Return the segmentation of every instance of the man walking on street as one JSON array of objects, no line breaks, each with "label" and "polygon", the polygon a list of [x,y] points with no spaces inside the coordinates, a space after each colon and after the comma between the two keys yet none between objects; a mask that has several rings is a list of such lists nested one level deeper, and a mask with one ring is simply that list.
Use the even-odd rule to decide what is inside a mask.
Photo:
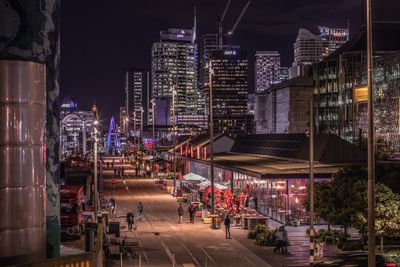
[{"label": "man walking on street", "polygon": [[131,231],[132,231],[132,227],[134,219],[134,215],[130,209],[129,211],[126,218],[128,225],[128,230]]},{"label": "man walking on street", "polygon": [[230,226],[231,222],[229,214],[227,214],[224,221],[226,235],[226,239],[231,239],[230,232]]},{"label": "man walking on street", "polygon": [[184,211],[181,203],[180,202],[178,209],[178,214],[179,218],[178,222],[179,224],[182,223],[183,215]]},{"label": "man walking on street", "polygon": [[195,209],[195,208],[191,203],[188,209],[189,214],[190,218],[190,223],[194,223]]},{"label": "man walking on street", "polygon": [[138,206],[137,207],[138,215],[140,218],[143,212],[144,207],[142,203],[143,202],[139,202]]}]

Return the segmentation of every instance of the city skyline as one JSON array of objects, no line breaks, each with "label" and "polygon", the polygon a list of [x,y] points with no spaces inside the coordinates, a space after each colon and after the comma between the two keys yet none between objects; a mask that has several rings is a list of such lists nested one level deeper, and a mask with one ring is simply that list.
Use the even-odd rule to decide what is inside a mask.
[{"label": "city skyline", "polygon": [[[125,2],[115,4],[112,10],[108,10],[106,5],[99,4],[81,3],[82,9],[75,10],[76,3],[72,2],[63,3],[61,11],[61,38],[63,42],[63,51],[61,65],[61,97],[69,96],[79,99],[80,105],[90,107],[97,93],[97,101],[101,116],[108,119],[113,115],[118,115],[119,107],[124,104],[124,74],[130,68],[142,68],[150,71],[151,61],[151,44],[159,39],[159,32],[168,28],[186,28],[191,29],[193,25],[193,6],[197,5],[197,41],[203,34],[217,33],[216,19],[220,16],[225,5],[225,1],[174,1],[167,4],[160,1],[133,4]],[[350,19],[350,33],[357,32],[360,24],[361,17],[360,12],[361,4],[358,0],[350,4],[345,1],[319,1],[319,3],[294,3],[287,1],[269,6],[261,1],[252,1],[249,7],[238,26],[230,44],[238,45],[250,55],[254,55],[257,50],[277,50],[281,55],[281,66],[289,67],[293,59],[292,48],[299,28],[303,27],[318,32],[317,26],[342,27],[347,26],[347,19]],[[241,1],[231,5],[225,20],[224,31],[232,27],[246,1]],[[249,56],[249,92],[254,91],[254,57]],[[107,31],[112,34],[108,38],[94,46],[92,42],[107,35]],[[90,6],[92,12],[87,16],[84,6]],[[342,16],[338,17],[336,12],[340,12]],[[179,16],[175,14],[179,8]],[[141,25],[140,28],[131,25]]]}]

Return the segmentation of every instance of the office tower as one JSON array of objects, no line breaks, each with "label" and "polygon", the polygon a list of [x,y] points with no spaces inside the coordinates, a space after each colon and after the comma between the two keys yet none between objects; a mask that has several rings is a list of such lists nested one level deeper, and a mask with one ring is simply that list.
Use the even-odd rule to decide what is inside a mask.
[{"label": "office tower", "polygon": [[61,150],[60,155],[62,160],[66,159],[68,156],[80,154],[81,155],[85,155],[92,150],[92,140],[94,116],[92,111],[80,111],[77,104],[75,100],[68,98],[64,98],[61,103],[60,110],[60,144]]},{"label": "office tower", "polygon": [[[192,124],[205,127],[205,116],[201,112],[201,108],[199,102],[200,98],[200,94],[197,88],[197,45],[193,43],[193,31],[182,29],[169,29],[160,33],[160,40],[152,45],[152,94],[154,98],[162,98],[169,97],[171,103],[169,104],[170,110],[170,123],[173,123],[172,110],[175,106],[175,109],[178,124]],[[175,103],[172,103],[172,88],[175,88],[176,94],[175,99]]]},{"label": "office tower", "polygon": [[[136,123],[138,126],[141,122],[141,109],[143,109],[143,124],[147,125],[149,121],[148,119],[149,115],[150,87],[150,81],[149,72],[142,69],[131,68],[126,72],[125,81],[125,93],[126,97],[125,102],[125,109],[126,115],[129,121],[125,130],[133,131],[133,122],[134,116],[136,119]],[[122,122],[121,125],[122,128]]]},{"label": "office tower", "polygon": [[[234,49],[224,49],[211,51],[211,65],[213,72],[212,78],[213,100],[213,119],[215,132],[223,132],[233,136],[244,134],[252,132],[252,115],[247,112],[248,86],[248,61],[246,52]],[[206,89],[205,93],[210,94]]]},{"label": "office tower", "polygon": [[255,55],[256,59],[255,65],[256,83],[256,92],[261,92],[267,90],[271,85],[280,82],[280,56],[279,52],[275,51],[257,51]]},{"label": "office tower", "polygon": [[349,29],[347,28],[332,28],[317,26],[320,31],[320,36],[324,39],[328,41],[329,45],[329,54],[330,54],[347,42],[349,39]]},{"label": "office tower", "polygon": [[281,67],[280,70],[279,79],[281,82],[289,79],[289,68],[287,67]]}]

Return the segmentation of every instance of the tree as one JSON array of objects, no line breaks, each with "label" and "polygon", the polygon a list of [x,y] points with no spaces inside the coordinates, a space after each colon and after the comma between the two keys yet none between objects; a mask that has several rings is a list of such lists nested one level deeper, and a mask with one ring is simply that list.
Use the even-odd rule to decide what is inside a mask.
[{"label": "tree", "polygon": [[366,181],[367,173],[362,167],[352,166],[341,170],[332,176],[332,180],[328,183],[315,183],[315,213],[321,218],[331,225],[339,225],[343,227],[346,238],[347,236],[347,229],[352,226],[357,222],[356,214],[363,213],[367,208],[367,185]]},{"label": "tree", "polygon": [[395,151],[394,151],[392,142],[388,139],[383,138],[383,137],[380,136],[376,138],[376,157],[379,159],[386,160],[392,158]]},{"label": "tree", "polygon": [[[383,241],[384,237],[393,236],[400,236],[400,195],[394,193],[390,188],[385,185],[381,183],[377,183],[375,189],[376,206],[375,209],[375,223],[376,233],[380,238],[380,243],[382,252],[383,250]],[[356,214],[355,226],[363,236],[365,241],[368,229],[367,226],[367,211],[366,211]]]}]

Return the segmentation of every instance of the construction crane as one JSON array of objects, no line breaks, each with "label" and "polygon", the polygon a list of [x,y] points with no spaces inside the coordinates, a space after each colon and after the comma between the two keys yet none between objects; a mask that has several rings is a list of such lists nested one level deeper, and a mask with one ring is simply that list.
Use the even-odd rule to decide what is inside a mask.
[{"label": "construction crane", "polygon": [[223,32],[222,25],[228,10],[231,3],[231,0],[228,0],[224,10],[220,19],[218,22],[219,31],[218,32],[218,44],[220,49],[222,48],[223,44],[223,38],[226,34],[227,37],[228,35],[229,42],[230,44],[230,39],[231,39],[238,25],[248,8],[251,2],[251,0],[249,0],[242,10],[238,18],[230,31],[229,31],[225,34]]},{"label": "construction crane", "polygon": [[231,0],[228,0],[228,1],[223,12],[221,17],[218,23],[219,30],[218,31],[218,44],[220,49],[222,48],[223,44],[223,32],[222,25],[224,20],[229,7],[231,2]]}]

